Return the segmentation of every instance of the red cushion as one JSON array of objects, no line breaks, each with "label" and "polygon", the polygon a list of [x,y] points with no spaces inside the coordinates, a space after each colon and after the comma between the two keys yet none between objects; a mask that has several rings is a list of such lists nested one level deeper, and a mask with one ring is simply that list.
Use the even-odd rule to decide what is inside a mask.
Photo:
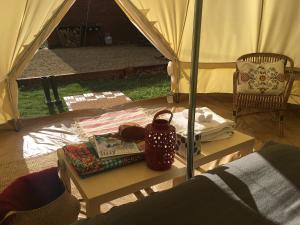
[{"label": "red cushion", "polygon": [[38,208],[49,203],[54,200],[61,195],[64,191],[64,186],[59,178],[58,173],[57,167],[53,167],[39,172],[34,173],[21,177],[17,179],[8,186],[0,195],[0,221],[10,211],[29,210],[33,209]]}]

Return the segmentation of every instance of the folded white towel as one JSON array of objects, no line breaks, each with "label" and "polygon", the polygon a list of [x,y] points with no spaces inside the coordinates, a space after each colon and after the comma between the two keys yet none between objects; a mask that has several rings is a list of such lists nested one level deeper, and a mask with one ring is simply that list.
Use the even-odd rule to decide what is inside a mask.
[{"label": "folded white towel", "polygon": [[[197,108],[199,109],[195,112],[195,121],[200,123],[203,122],[210,122],[212,120],[213,116],[213,115],[210,111],[204,110],[200,109],[202,108]],[[183,116],[187,119],[188,119],[188,111],[190,110],[186,109],[182,111]]]},{"label": "folded white towel", "polygon": [[[222,117],[218,115],[209,109],[205,107],[201,108],[197,108],[195,113],[206,113],[211,116],[211,120],[209,122],[205,121],[199,122],[196,119],[195,124],[195,134],[201,134],[201,141],[207,141],[218,140],[229,137],[233,134],[234,126],[235,125],[233,121],[225,119]],[[187,116],[186,116],[188,111],[186,109],[186,111],[175,113],[174,114],[172,122],[176,129],[176,132],[184,136],[187,136],[187,131],[188,121]]]},{"label": "folded white towel", "polygon": [[[234,127],[234,122],[230,120],[224,118],[218,115],[209,109],[205,107],[201,108],[200,108],[210,112],[212,115],[212,120],[209,122],[204,122],[198,123],[200,122],[195,121],[195,131],[204,132],[208,132],[212,131],[219,130],[225,127]],[[173,118],[172,123],[176,128],[177,132],[182,132],[187,131],[188,119],[185,117],[183,112],[173,113]],[[198,111],[200,109],[198,108],[197,108]]]},{"label": "folded white towel", "polygon": [[232,128],[226,127],[216,132],[208,134],[206,133],[202,133],[201,136],[201,142],[207,142],[212,141],[219,140],[231,137],[232,136],[234,132]]},{"label": "folded white towel", "polygon": [[[182,132],[187,131],[188,121],[189,120],[185,118],[181,112],[179,113],[175,113],[173,114],[173,118],[171,124],[175,126],[176,130],[176,132]],[[195,122],[195,130],[199,131],[201,130],[201,126],[200,123]]]},{"label": "folded white towel", "polygon": [[[216,132],[207,132],[209,133],[203,132],[201,134],[201,142],[207,142],[217,140],[219,140],[231,137],[233,135],[234,131],[232,128],[226,127],[219,130],[214,131]],[[184,137],[187,138],[187,132],[183,132],[179,134]],[[197,135],[197,132],[196,133]]]}]

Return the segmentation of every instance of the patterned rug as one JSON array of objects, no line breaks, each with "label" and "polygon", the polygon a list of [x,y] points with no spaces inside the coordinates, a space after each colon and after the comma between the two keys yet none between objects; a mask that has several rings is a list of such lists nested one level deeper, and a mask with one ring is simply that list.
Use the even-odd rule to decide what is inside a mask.
[{"label": "patterned rug", "polygon": [[79,129],[81,134],[85,137],[89,137],[95,135],[100,135],[110,133],[118,132],[119,126],[125,123],[132,122],[136,123],[142,126],[145,126],[152,121],[152,118],[146,114],[144,110],[140,108],[136,107],[137,108],[131,108],[123,110],[105,113],[99,116],[93,117],[85,117],[77,119],[77,126]]}]

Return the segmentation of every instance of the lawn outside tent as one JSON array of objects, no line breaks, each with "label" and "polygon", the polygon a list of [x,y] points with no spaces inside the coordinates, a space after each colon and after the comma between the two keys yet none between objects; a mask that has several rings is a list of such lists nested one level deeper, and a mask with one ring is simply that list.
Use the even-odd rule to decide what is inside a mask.
[{"label": "lawn outside tent", "polygon": [[[131,77],[127,79],[111,80],[104,80],[102,79],[90,81],[82,81],[66,84],[58,84],[58,89],[61,99],[65,96],[70,96],[77,95],[85,93],[109,91],[121,91],[133,101],[138,100],[156,98],[154,97],[167,96],[170,92],[170,77],[166,74],[158,74],[156,75],[143,75]],[[29,88],[20,87],[19,104],[19,108],[22,118],[27,117],[37,117],[50,115],[47,105],[45,102],[45,98],[43,90],[41,87]],[[64,107],[67,111],[67,108],[65,104]],[[55,113],[59,113],[57,110]]]}]

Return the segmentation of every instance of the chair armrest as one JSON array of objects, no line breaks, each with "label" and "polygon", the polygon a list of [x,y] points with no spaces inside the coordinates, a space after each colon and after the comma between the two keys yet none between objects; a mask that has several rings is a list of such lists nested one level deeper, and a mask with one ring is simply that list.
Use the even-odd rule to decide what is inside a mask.
[{"label": "chair armrest", "polygon": [[235,111],[237,107],[237,92],[238,76],[238,71],[235,71],[233,75],[233,110]]},{"label": "chair armrest", "polygon": [[238,74],[239,74],[236,70],[233,75],[233,94],[235,95],[237,92],[238,78]]},{"label": "chair armrest", "polygon": [[294,76],[293,70],[292,70],[288,72],[288,78],[286,86],[284,93],[284,102],[287,103],[289,97],[292,89],[293,83],[295,79],[295,74]]}]

